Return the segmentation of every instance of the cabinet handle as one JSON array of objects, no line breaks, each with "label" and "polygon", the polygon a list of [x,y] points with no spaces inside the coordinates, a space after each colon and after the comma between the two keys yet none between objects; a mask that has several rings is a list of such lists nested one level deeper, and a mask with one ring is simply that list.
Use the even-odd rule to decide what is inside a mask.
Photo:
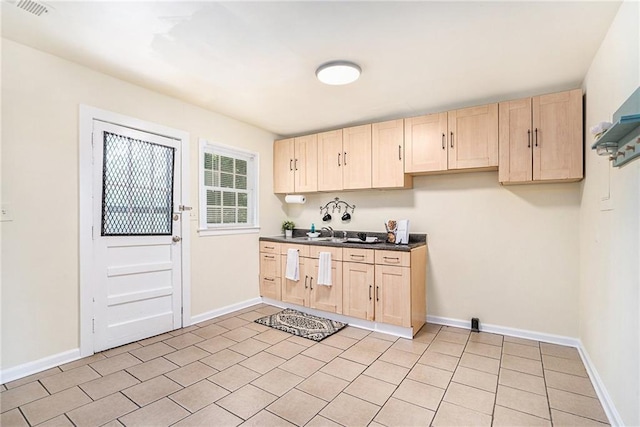
[{"label": "cabinet handle", "polygon": [[442,147],[443,151],[446,147],[445,148],[446,143],[445,141],[446,137],[445,133],[442,133]]},{"label": "cabinet handle", "polygon": [[452,132],[450,132],[451,141],[450,143],[450,147],[453,148],[454,148],[454,133]]},{"label": "cabinet handle", "polygon": [[267,246],[264,247],[267,249],[275,249],[275,247]]},{"label": "cabinet handle", "polygon": [[265,258],[274,259],[275,257],[276,256],[270,255],[265,255]]},{"label": "cabinet handle", "polygon": [[309,288],[308,287],[307,283],[308,279],[309,276],[305,275],[305,289]]},{"label": "cabinet handle", "polygon": [[346,167],[347,163],[347,154],[345,151],[343,154],[343,163]]},{"label": "cabinet handle", "polygon": [[399,160],[403,160],[402,159],[401,155],[402,147],[401,145],[398,146],[399,150],[398,152],[399,158]]},{"label": "cabinet handle", "polygon": [[379,286],[376,286],[376,301],[379,301]]},{"label": "cabinet handle", "polygon": [[275,280],[272,278],[264,278],[264,280],[272,282]]},{"label": "cabinet handle", "polygon": [[298,159],[296,158],[294,162],[294,167],[296,171],[298,170],[297,165]]},{"label": "cabinet handle", "polygon": [[388,257],[384,256],[383,259],[386,260],[392,260],[399,261],[399,258],[397,257]]},{"label": "cabinet handle", "polygon": [[538,147],[538,128],[535,128],[535,146]]},{"label": "cabinet handle", "polygon": [[341,166],[340,159],[341,153],[338,153],[338,166]]},{"label": "cabinet handle", "polygon": [[293,165],[292,167],[293,161],[293,159],[290,159],[290,171],[293,171]]},{"label": "cabinet handle", "polygon": [[369,300],[373,299],[372,298],[371,293],[372,289],[372,285],[370,285],[369,288]]},{"label": "cabinet handle", "polygon": [[365,256],[363,255],[351,254],[350,256],[353,258],[365,258]]},{"label": "cabinet handle", "polygon": [[528,136],[527,134],[528,140],[528,146],[526,147],[530,148],[531,146],[531,131],[529,128],[527,131]]},{"label": "cabinet handle", "polygon": [[313,283],[313,277],[310,277],[310,283],[309,281],[310,285],[310,289],[313,290],[312,281]]}]

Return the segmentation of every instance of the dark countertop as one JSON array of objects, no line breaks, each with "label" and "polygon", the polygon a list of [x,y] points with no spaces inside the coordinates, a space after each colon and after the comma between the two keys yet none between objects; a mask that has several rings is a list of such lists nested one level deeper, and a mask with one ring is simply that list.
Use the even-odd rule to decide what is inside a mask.
[{"label": "dark countertop", "polygon": [[[426,245],[426,234],[416,234],[410,233],[409,238],[409,243],[399,245],[386,243],[386,233],[365,232],[368,237],[378,237],[380,243],[368,243],[346,242],[342,243],[327,241],[308,240],[306,233],[311,230],[305,229],[294,229],[293,238],[287,239],[282,236],[260,237],[260,241],[266,241],[291,244],[301,244],[323,246],[382,250],[403,251],[409,251],[415,248]],[[357,238],[358,231],[347,231],[347,238]],[[336,237],[342,237],[342,230],[335,232]],[[323,231],[321,237],[328,237],[328,233]]]}]

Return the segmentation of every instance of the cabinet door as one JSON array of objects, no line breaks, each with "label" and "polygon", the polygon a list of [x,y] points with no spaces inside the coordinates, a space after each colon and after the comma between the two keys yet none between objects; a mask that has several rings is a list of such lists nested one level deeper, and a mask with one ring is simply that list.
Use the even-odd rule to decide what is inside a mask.
[{"label": "cabinet door", "polygon": [[281,264],[281,270],[282,274],[281,283],[281,295],[282,301],[296,304],[304,307],[308,293],[308,274],[305,267],[310,259],[299,257],[299,274],[300,280],[296,281],[285,278],[286,264],[286,257],[282,257]]},{"label": "cabinet door", "polygon": [[294,150],[295,152],[294,166],[295,176],[295,192],[315,192],[318,190],[317,185],[317,171],[318,159],[317,134],[294,138],[295,146]]},{"label": "cabinet door", "polygon": [[532,151],[534,135],[532,125],[532,108],[531,98],[499,103],[499,181],[504,183],[523,182],[530,182],[532,178]]},{"label": "cabinet door", "polygon": [[277,300],[281,300],[280,266],[280,255],[269,253],[260,253],[260,296],[271,298]]},{"label": "cabinet door", "polygon": [[449,149],[448,158],[448,169],[481,168],[498,166],[498,104],[490,104],[484,106],[472,107],[448,112]]},{"label": "cabinet door", "polygon": [[410,281],[410,268],[405,267],[387,266],[375,265],[375,321],[380,322],[387,323],[405,327],[411,327],[411,304]]},{"label": "cabinet door", "polygon": [[317,135],[318,141],[318,191],[330,191],[343,189],[343,166],[344,162],[343,143],[343,130],[336,130],[334,131],[324,132]]},{"label": "cabinet door", "polygon": [[343,262],[343,314],[367,320],[374,320],[373,288],[374,282],[374,266],[370,264]]},{"label": "cabinet door", "polygon": [[372,158],[372,125],[368,124],[343,129],[343,189],[366,189],[372,187],[372,178],[371,174]]},{"label": "cabinet door", "polygon": [[319,259],[313,259],[313,270],[310,276],[310,280],[309,284],[310,290],[310,296],[309,307],[316,309],[341,314],[343,305],[343,262],[332,260],[331,264],[332,276],[332,286],[320,285],[317,282],[319,267]]},{"label": "cabinet door", "polygon": [[372,124],[372,188],[406,188],[411,186],[411,177],[404,174],[404,124],[402,119]]},{"label": "cabinet door", "polygon": [[294,138],[289,139],[274,141],[273,163],[273,175],[274,179],[273,183],[274,189],[274,193],[290,193],[294,192],[294,164],[295,160],[294,149]]},{"label": "cabinet door", "polygon": [[583,176],[583,145],[582,122],[582,93],[581,89],[533,97],[533,122],[534,132],[533,155],[533,180],[580,180]]},{"label": "cabinet door", "polygon": [[447,162],[448,153],[447,146],[447,112],[434,114],[417,117],[404,119],[405,129],[405,158],[404,167],[406,173],[418,173],[447,170],[448,165]]}]

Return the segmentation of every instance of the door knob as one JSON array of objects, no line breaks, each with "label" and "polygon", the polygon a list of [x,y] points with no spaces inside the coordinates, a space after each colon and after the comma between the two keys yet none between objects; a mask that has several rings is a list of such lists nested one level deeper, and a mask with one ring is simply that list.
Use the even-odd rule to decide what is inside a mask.
[{"label": "door knob", "polygon": [[182,240],[180,236],[173,236],[172,239],[172,241],[176,243],[181,241]]}]

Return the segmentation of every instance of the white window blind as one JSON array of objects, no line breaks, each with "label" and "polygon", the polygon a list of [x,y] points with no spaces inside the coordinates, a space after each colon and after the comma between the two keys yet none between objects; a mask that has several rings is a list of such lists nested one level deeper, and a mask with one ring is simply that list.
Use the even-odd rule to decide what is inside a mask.
[{"label": "white window blind", "polygon": [[257,211],[256,180],[258,165],[258,154],[207,142],[201,139],[200,162],[200,232],[214,231],[209,234],[222,234],[257,231]]}]

